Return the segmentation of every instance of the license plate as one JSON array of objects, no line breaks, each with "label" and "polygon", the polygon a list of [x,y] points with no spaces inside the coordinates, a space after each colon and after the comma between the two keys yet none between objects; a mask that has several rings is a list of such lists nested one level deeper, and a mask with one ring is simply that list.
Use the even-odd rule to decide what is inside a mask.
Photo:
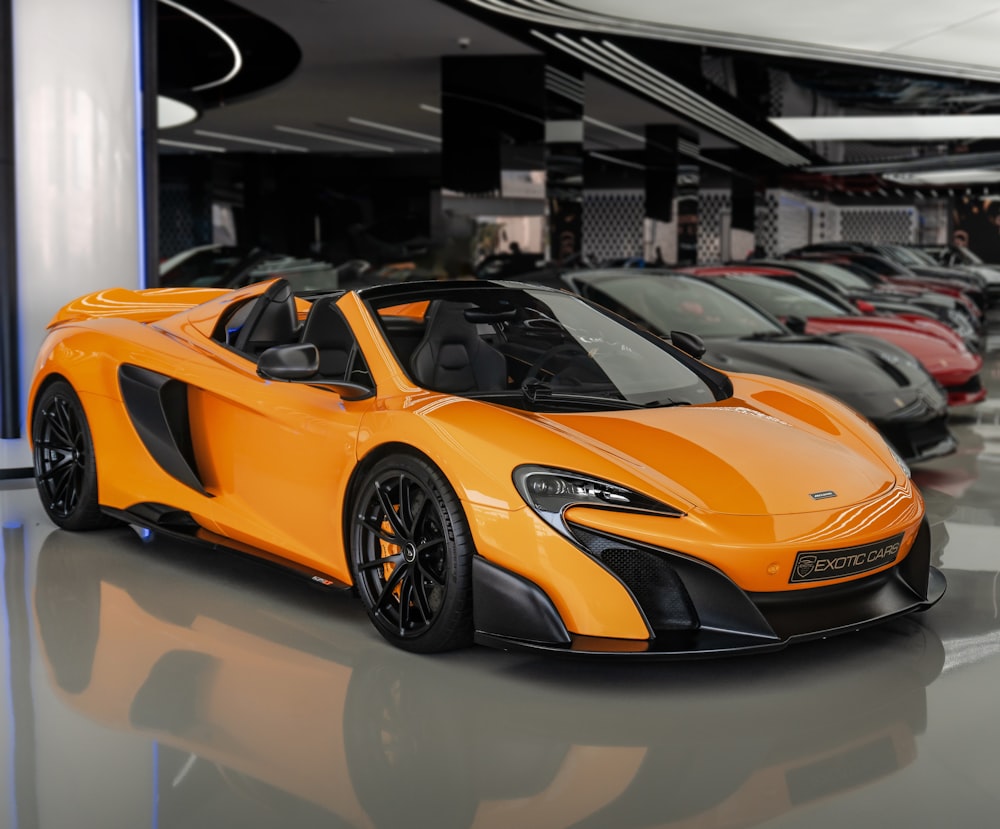
[{"label": "license plate", "polygon": [[798,583],[838,579],[880,568],[894,561],[898,555],[904,535],[900,534],[891,538],[854,547],[819,551],[802,551],[797,554],[788,583]]}]

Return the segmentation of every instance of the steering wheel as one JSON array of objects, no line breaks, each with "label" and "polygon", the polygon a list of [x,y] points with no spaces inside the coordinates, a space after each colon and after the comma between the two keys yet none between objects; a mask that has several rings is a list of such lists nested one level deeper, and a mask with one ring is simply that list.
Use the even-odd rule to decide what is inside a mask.
[{"label": "steering wheel", "polygon": [[557,358],[566,355],[572,355],[578,357],[587,355],[579,344],[575,343],[562,343],[552,347],[541,354],[529,367],[522,382],[522,386],[533,383],[538,382],[545,365]]}]

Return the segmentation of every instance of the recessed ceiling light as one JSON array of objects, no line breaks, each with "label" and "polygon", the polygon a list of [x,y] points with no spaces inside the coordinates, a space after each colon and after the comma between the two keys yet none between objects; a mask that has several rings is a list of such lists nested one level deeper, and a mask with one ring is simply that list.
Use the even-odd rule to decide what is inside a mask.
[{"label": "recessed ceiling light", "polygon": [[627,161],[616,157],[597,152],[590,152],[588,153],[591,157],[600,159],[618,165],[640,170],[647,170],[646,166],[639,163]]},{"label": "recessed ceiling light", "polygon": [[224,153],[228,151],[224,148],[210,145],[160,138],[156,140],[158,144],[171,147],[202,151]]},{"label": "recessed ceiling light", "polygon": [[437,136],[410,130],[354,117],[347,117],[348,122],[358,125],[393,133],[412,137],[436,143],[441,143],[441,138]]},{"label": "recessed ceiling light", "polygon": [[196,134],[208,137],[249,144],[253,145],[299,152],[308,152],[308,149],[304,147],[242,136],[205,130],[194,130]]},{"label": "recessed ceiling light", "polygon": [[431,113],[437,114],[441,114],[443,110],[439,107],[430,105],[429,104],[421,103],[419,106],[420,109]]},{"label": "recessed ceiling light", "polygon": [[341,144],[390,153],[394,153],[396,149],[386,146],[372,143],[333,135],[328,133],[307,130],[279,125],[275,125],[275,129],[282,132],[298,135]]},{"label": "recessed ceiling light", "polygon": [[642,144],[645,144],[645,137],[643,136],[589,116],[584,116],[583,120],[587,123],[632,139]]},{"label": "recessed ceiling light", "polygon": [[901,184],[920,185],[935,185],[992,183],[1000,181],[1000,169],[955,169],[951,170],[936,170],[914,173],[893,173],[884,175],[885,179]]},{"label": "recessed ceiling light", "polygon": [[914,115],[910,116],[839,116],[770,118],[773,124],[800,141],[852,140],[875,141],[929,141],[986,138],[1000,138],[1000,115]]},{"label": "recessed ceiling light", "polygon": [[158,94],[157,99],[157,128],[162,129],[167,129],[189,123],[197,119],[199,113],[195,108],[179,100]]}]

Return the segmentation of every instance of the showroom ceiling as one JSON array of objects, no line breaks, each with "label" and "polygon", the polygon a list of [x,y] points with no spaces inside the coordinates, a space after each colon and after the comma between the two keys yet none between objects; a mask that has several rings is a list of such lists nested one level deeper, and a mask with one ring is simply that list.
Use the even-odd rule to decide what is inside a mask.
[{"label": "showroom ceiling", "polygon": [[[329,153],[376,155],[436,153],[440,148],[440,57],[447,55],[547,54],[561,66],[584,73],[587,148],[625,158],[642,147],[641,136],[647,123],[685,123],[700,143],[702,157],[743,170],[788,175],[810,186],[868,189],[885,186],[940,185],[989,182],[1000,156],[1000,55],[994,47],[1000,34],[1000,3],[964,0],[947,3],[844,0],[834,3],[768,0],[749,5],[727,0],[664,3],[647,0],[400,0],[242,0],[237,7],[223,0],[160,0],[160,89],[197,106],[202,117],[160,133],[162,151]],[[221,82],[239,61],[240,73]],[[246,79],[265,89],[251,94]],[[219,30],[206,34],[206,22]]]}]

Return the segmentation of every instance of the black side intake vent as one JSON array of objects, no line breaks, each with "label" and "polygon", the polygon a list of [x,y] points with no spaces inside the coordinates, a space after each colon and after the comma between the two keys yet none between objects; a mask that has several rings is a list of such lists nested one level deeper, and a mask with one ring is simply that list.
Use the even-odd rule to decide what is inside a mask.
[{"label": "black side intake vent", "polygon": [[584,529],[578,525],[569,524],[572,534],[582,546],[620,579],[631,592],[654,631],[696,630],[699,625],[697,614],[682,581],[665,556],[650,550],[634,547],[623,540],[599,535]]}]

